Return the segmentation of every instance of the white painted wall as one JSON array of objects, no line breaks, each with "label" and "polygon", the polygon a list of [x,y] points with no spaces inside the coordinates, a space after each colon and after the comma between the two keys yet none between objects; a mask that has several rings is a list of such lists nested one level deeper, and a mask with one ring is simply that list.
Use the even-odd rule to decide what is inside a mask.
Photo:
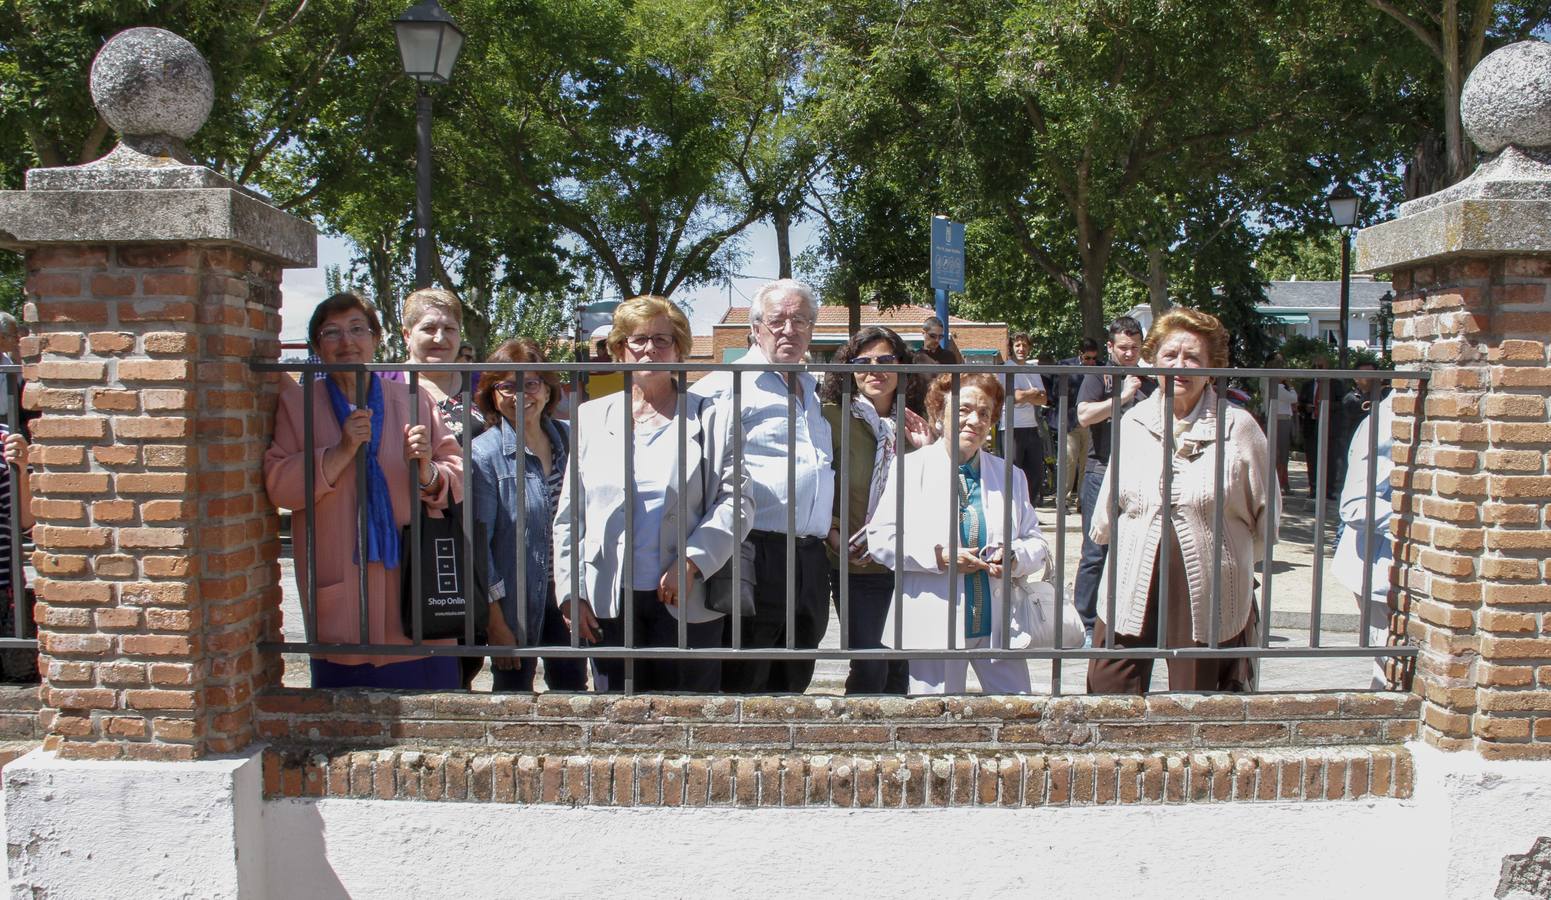
[{"label": "white painted wall", "polygon": [[4,768],[3,818],[8,849],[9,896],[54,900],[116,898],[197,898],[255,900],[268,896],[264,884],[261,769],[258,755],[188,762],[67,761],[37,749]]},{"label": "white painted wall", "polygon": [[1551,763],[1489,763],[1474,754],[1446,754],[1415,744],[1416,794],[1411,800],[1065,808],[912,810],[770,809],[616,809],[354,800],[262,800],[257,758],[186,763],[64,762],[38,751],[7,767],[0,819],[7,832],[11,897],[258,898],[584,897],[949,896],[1361,898],[1491,898],[1506,855],[1527,853],[1537,837],[1551,835]]}]

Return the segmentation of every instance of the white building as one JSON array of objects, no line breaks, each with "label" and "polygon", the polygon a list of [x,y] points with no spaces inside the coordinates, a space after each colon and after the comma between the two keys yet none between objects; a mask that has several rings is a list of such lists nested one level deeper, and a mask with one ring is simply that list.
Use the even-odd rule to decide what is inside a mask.
[{"label": "white building", "polygon": [[[1269,331],[1281,337],[1301,336],[1321,340],[1334,348],[1339,342],[1340,281],[1300,281],[1271,281],[1266,288],[1266,303],[1255,308],[1270,320]],[[1390,283],[1377,281],[1366,275],[1352,275],[1350,286],[1348,338],[1351,349],[1379,351],[1381,345],[1378,322],[1382,299],[1391,289]],[[1133,307],[1127,314],[1137,319],[1145,330],[1151,327],[1152,315],[1149,305]]]}]

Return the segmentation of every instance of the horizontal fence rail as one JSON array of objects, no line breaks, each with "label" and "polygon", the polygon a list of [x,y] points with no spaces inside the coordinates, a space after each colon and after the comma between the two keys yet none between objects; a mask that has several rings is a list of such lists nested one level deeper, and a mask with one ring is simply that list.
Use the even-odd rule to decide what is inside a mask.
[{"label": "horizontal fence rail", "polygon": [[[742,426],[749,382],[767,371],[781,374],[786,393],[782,411],[787,436],[796,432],[798,407],[814,397],[799,398],[797,374],[852,376],[863,373],[897,373],[892,416],[898,440],[904,441],[908,375],[949,375],[953,386],[945,410],[947,435],[958,433],[962,380],[971,375],[993,375],[1004,387],[1000,440],[1011,444],[1013,428],[1013,377],[1039,374],[1049,388],[1048,402],[1056,411],[1053,430],[1056,465],[1054,522],[1040,520],[1049,548],[1048,574],[1060,603],[1070,603],[1065,558],[1068,470],[1064,447],[1077,400],[1066,384],[1069,376],[1113,376],[1116,385],[1130,375],[1152,380],[1167,401],[1180,386],[1172,377],[1187,374],[1211,379],[1218,423],[1231,405],[1229,382],[1259,383],[1259,403],[1271,413],[1262,417],[1268,453],[1255,463],[1268,488],[1269,506],[1260,537],[1265,547],[1256,572],[1255,613],[1259,627],[1245,646],[1219,647],[1219,626],[1223,607],[1224,428],[1215,429],[1213,545],[1206,549],[1211,574],[1207,614],[1211,623],[1207,646],[1116,647],[1117,553],[1107,553],[1107,590],[1100,600],[1100,618],[1108,626],[1102,646],[1056,649],[1010,647],[1011,603],[1004,603],[1002,616],[990,625],[998,637],[995,647],[966,648],[956,626],[963,598],[957,561],[958,528],[950,528],[947,550],[949,599],[944,648],[903,648],[905,574],[894,571],[894,647],[885,649],[853,649],[849,625],[851,556],[845,551],[848,537],[865,524],[850,521],[848,493],[857,477],[870,478],[871,472],[851,472],[848,466],[850,433],[845,416],[830,451],[842,462],[834,476],[842,547],[835,601],[841,632],[840,648],[804,648],[795,646],[797,503],[788,503],[785,510],[785,646],[769,648],[741,646],[742,604],[734,601],[728,618],[732,625],[725,647],[688,647],[687,617],[679,617],[675,647],[639,646],[634,632],[634,519],[636,482],[633,416],[624,416],[624,549],[620,559],[624,646],[590,645],[580,633],[581,566],[579,490],[559,498],[570,506],[571,529],[565,546],[555,546],[572,560],[570,585],[556,585],[561,596],[571,597],[571,629],[567,645],[540,644],[513,625],[519,645],[478,644],[471,616],[461,643],[427,643],[419,616],[419,595],[413,605],[410,644],[373,644],[366,639],[368,613],[366,565],[359,567],[360,641],[328,644],[319,640],[313,497],[317,495],[311,466],[305,466],[307,508],[292,512],[306,523],[306,540],[297,567],[306,572],[306,590],[301,597],[306,640],[269,642],[264,650],[317,655],[624,659],[624,692],[633,693],[636,661],[667,659],[911,660],[975,659],[1051,660],[1051,693],[1061,694],[1062,660],[1151,659],[1414,658],[1418,648],[1408,646],[1370,646],[1367,602],[1359,603],[1357,646],[1325,645],[1322,638],[1322,567],[1325,558],[1326,495],[1331,474],[1329,439],[1337,410],[1328,387],[1338,381],[1370,380],[1369,409],[1378,410],[1382,384],[1415,381],[1424,389],[1429,374],[1422,371],[1319,370],[948,364],[611,363],[613,362],[328,365],[316,362],[253,363],[254,370],[298,376],[303,385],[332,373],[403,373],[412,389],[429,373],[456,373],[466,398],[460,451],[465,462],[471,458],[472,386],[475,378],[536,372],[566,376],[566,397],[556,410],[570,419],[570,452],[566,463],[571,484],[582,483],[578,449],[589,440],[609,440],[579,431],[578,411],[589,375],[621,373],[627,398],[636,377],[653,371],[679,375],[676,384],[676,526],[672,544],[683,561],[687,542],[686,471],[690,468],[684,436],[689,413],[686,376],[731,372],[732,387],[728,401],[733,425],[733,529],[740,536],[750,523],[744,520],[745,439]],[[1271,601],[1280,508],[1277,498],[1277,429],[1273,390],[1282,379],[1318,379],[1327,386],[1320,394],[1313,534],[1315,576],[1312,581],[1307,646],[1273,646]],[[1111,523],[1119,520],[1119,472],[1129,463],[1122,445],[1121,428],[1111,427],[1109,493],[1104,497]],[[1157,631],[1160,645],[1168,632],[1170,552],[1159,552]],[[1175,528],[1173,465],[1162,465],[1161,515],[1165,546]],[[365,559],[365,444],[357,451],[358,511],[357,558]],[[529,537],[524,514],[516,515],[516,591],[526,582]],[[895,491],[895,559],[904,559],[907,501],[903,490]],[[317,451],[312,391],[304,391],[304,452],[310,460]],[[1177,449],[1172,402],[1162,402],[1164,452],[1172,459]],[[474,534],[471,466],[463,465],[464,534]],[[521,469],[527,448],[518,422],[518,511],[525,509],[527,487]],[[1010,494],[1014,483],[1012,446],[999,446],[1002,483]],[[418,548],[421,520],[414,465],[409,487],[416,511],[407,539]],[[1375,485],[1377,429],[1368,428],[1367,485]],[[742,556],[735,548],[728,563],[735,594],[745,574]],[[681,562],[673,573],[681,603],[687,602],[690,576]],[[1371,592],[1375,542],[1366,541],[1364,598]],[[787,453],[785,496],[794,497],[797,481],[794,453]],[[849,410],[856,383],[850,376],[840,379],[842,410]],[[1011,535],[1014,503],[1002,503],[1001,534]],[[999,579],[1003,598],[1011,595],[1012,566],[1004,565]],[[1121,391],[1111,394],[1110,423],[1122,420]],[[1368,490],[1363,521],[1371,526],[1376,514],[1374,491]],[[949,515],[957,518],[961,487],[953,476]],[[1054,617],[1055,648],[1067,637],[1059,613]],[[904,480],[904,452],[894,454],[894,479]],[[464,544],[465,572],[475,565],[472,539]],[[356,378],[358,405],[365,405],[367,379]],[[942,510],[908,510],[915,517],[942,516]],[[472,604],[472,588],[465,579],[465,602]],[[328,540],[349,540],[332,534]]]}]

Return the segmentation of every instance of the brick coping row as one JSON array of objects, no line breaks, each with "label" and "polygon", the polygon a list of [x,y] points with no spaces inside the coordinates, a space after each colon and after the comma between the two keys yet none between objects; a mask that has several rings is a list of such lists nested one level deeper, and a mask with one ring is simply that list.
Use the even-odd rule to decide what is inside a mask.
[{"label": "brick coping row", "polygon": [[1417,737],[1419,699],[1412,694],[1357,692],[1233,695],[1154,694],[1146,697],[1048,696],[913,698],[784,696],[708,697],[673,695],[627,697],[577,694],[440,694],[272,689],[258,696],[260,736],[277,744],[357,750],[420,745],[552,754],[580,753],[858,750],[870,752],[905,750],[1235,750],[1244,748],[1397,745]]},{"label": "brick coping row", "polygon": [[951,752],[683,755],[648,753],[546,755],[414,748],[320,752],[313,748],[275,746],[263,752],[263,789],[267,799],[347,799],[603,807],[884,808],[1044,807],[1248,802],[1337,801],[1411,797],[1414,777],[1412,757],[1404,747],[1381,746],[1193,752],[1093,752],[1045,754]]}]

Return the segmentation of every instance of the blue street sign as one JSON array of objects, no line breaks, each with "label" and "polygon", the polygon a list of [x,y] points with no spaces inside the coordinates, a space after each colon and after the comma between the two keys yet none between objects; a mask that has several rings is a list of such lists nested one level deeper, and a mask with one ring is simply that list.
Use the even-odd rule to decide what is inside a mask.
[{"label": "blue street sign", "polygon": [[931,288],[938,291],[959,292],[964,291],[965,253],[964,244],[965,226],[961,223],[955,223],[942,216],[934,216],[931,225],[931,243],[930,276]]}]

